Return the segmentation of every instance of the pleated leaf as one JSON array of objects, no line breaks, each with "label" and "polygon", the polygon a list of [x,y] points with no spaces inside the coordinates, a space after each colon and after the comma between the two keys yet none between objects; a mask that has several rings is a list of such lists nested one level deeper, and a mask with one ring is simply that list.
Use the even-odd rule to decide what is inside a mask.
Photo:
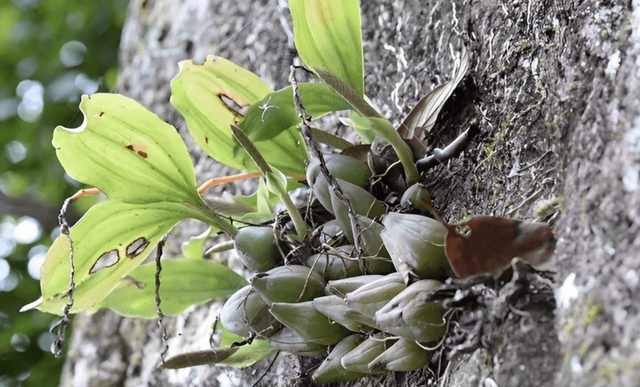
[{"label": "pleated leaf", "polygon": [[[74,246],[75,284],[73,313],[89,309],[103,300],[118,284],[121,279],[141,264],[161,238],[182,219],[189,217],[207,221],[206,207],[197,192],[194,172],[185,144],[174,128],[136,102],[123,96],[111,94],[96,94],[92,96],[83,96],[80,107],[85,119],[82,125],[74,130],[57,126],[52,140],[58,157],[68,174],[80,182],[98,187],[109,197],[109,201],[93,206],[70,231]],[[69,260],[70,248],[67,238],[62,235],[55,240],[41,269],[42,299],[26,307],[59,314],[68,301],[70,266]]]},{"label": "pleated leaf", "polygon": [[361,97],[364,93],[363,68],[363,57],[359,0],[290,0],[289,4],[293,20],[295,44],[299,54],[306,65],[313,69],[318,68],[326,70],[334,74],[356,91]]},{"label": "pleated leaf", "polygon": [[[178,315],[190,306],[204,303],[215,298],[229,296],[247,284],[246,280],[224,265],[200,259],[182,259],[162,262],[161,283],[160,289],[161,305],[163,313],[169,315]],[[157,314],[155,304],[155,274],[156,266],[153,262],[137,268],[121,280],[119,285],[95,308],[109,308],[119,314],[127,317],[156,318]]]},{"label": "pleated leaf", "polygon": [[[237,124],[244,118],[240,111],[259,101],[273,91],[254,74],[225,59],[209,55],[203,65],[197,65],[190,61],[180,61],[180,72],[171,82],[172,93],[171,102],[186,119],[189,131],[199,145],[214,159],[232,168],[256,171],[257,168],[235,140],[229,126]],[[271,165],[289,174],[302,174],[304,170],[304,162],[307,157],[301,136],[295,127],[288,127],[267,141],[257,141],[255,145]],[[271,108],[266,114],[274,113]]]},{"label": "pleated leaf", "polygon": [[86,118],[80,128],[70,129],[59,126],[54,130],[53,143],[59,160],[68,174],[75,179],[90,186],[98,187],[112,200],[125,200],[129,203],[172,202],[185,202],[199,205],[201,201],[197,193],[194,170],[186,147],[182,139],[175,129],[132,99],[116,94],[95,94],[91,96],[83,96],[79,107]]},{"label": "pleated leaf", "polygon": [[[99,303],[120,283],[120,279],[138,267],[151,252],[160,239],[174,227],[182,218],[194,216],[183,206],[175,203],[152,203],[144,205],[107,201],[91,208],[71,230],[70,234],[74,243],[75,287],[73,313],[93,308]],[[37,308],[45,312],[62,315],[62,310],[68,301],[69,276],[70,270],[69,258],[70,248],[66,236],[60,235],[51,246],[41,270],[42,303]]]}]

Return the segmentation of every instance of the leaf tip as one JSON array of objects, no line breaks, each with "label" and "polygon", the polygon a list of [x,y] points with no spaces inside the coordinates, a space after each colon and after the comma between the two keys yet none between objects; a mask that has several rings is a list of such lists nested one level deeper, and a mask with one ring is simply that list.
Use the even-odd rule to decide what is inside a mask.
[{"label": "leaf tip", "polygon": [[43,298],[41,295],[41,297],[34,301],[20,308],[19,312],[24,312],[29,311],[34,309],[38,309],[43,303]]}]

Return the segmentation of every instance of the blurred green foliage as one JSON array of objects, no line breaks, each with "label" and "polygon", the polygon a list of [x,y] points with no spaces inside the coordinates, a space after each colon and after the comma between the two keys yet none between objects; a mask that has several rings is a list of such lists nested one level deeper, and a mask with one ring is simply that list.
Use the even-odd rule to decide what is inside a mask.
[{"label": "blurred green foliage", "polygon": [[[0,333],[0,386],[57,386],[63,360],[52,357],[48,347],[53,337],[47,330],[57,317],[37,312],[19,314],[19,308],[39,297],[38,268],[56,231],[56,214],[63,200],[81,187],[66,175],[56,159],[51,140],[54,127],[59,124],[71,127],[79,126],[83,118],[77,107],[82,94],[113,90],[118,74],[118,46],[129,0],[86,1],[82,0],[5,0],[0,3]],[[81,213],[96,200],[82,199],[74,209],[76,213]]]}]

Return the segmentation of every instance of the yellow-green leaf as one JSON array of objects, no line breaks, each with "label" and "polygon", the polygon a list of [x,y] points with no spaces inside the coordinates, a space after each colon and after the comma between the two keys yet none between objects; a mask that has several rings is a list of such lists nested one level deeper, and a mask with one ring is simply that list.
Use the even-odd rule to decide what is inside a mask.
[{"label": "yellow-green leaf", "polygon": [[[233,168],[257,171],[256,167],[245,152],[240,149],[231,132],[230,125],[238,124],[244,118],[239,111],[260,100],[272,91],[269,87],[254,74],[225,59],[209,55],[203,65],[197,65],[190,61],[180,62],[180,72],[171,83],[172,93],[171,102],[186,119],[189,131],[199,145],[214,159]],[[270,165],[290,174],[302,174],[307,156],[301,136],[295,127],[290,127],[267,141],[257,141],[255,145]]]},{"label": "yellow-green leaf", "polygon": [[83,96],[80,107],[85,119],[80,128],[68,129],[60,126],[55,129],[53,142],[58,158],[68,174],[75,179],[90,186],[96,186],[106,193],[110,200],[121,200],[131,203],[170,202],[189,202],[197,206],[201,201],[197,193],[194,170],[183,140],[173,127],[132,99],[116,94],[95,94],[91,96]]},{"label": "yellow-green leaf", "polygon": [[383,118],[382,114],[373,107],[369,100],[356,91],[356,90],[333,73],[322,68],[313,68],[321,80],[335,92],[342,97],[349,103],[351,107],[363,116],[368,117],[376,117]]},{"label": "yellow-green leaf", "polygon": [[[99,303],[119,284],[121,279],[141,264],[161,238],[182,219],[186,217],[196,217],[185,207],[176,203],[151,203],[142,205],[108,201],[91,208],[71,230],[70,235],[74,242],[75,287],[73,313],[90,309]],[[62,314],[62,310],[68,301],[69,276],[70,270],[69,259],[70,249],[66,236],[60,235],[51,246],[41,270],[41,285],[43,300],[38,309],[47,313]]]},{"label": "yellow-green leaf", "polygon": [[295,44],[301,58],[308,67],[324,69],[334,74],[356,91],[362,97],[364,92],[363,69],[363,56],[359,0],[290,0],[289,3],[293,21]]},{"label": "yellow-green leaf", "polygon": [[[247,285],[247,281],[226,266],[206,260],[188,259],[181,259],[173,261],[163,261],[162,266],[160,291],[161,305],[164,314],[173,315],[180,314],[190,306],[204,303],[215,298],[229,296],[242,287]],[[137,268],[121,280],[118,286],[95,308],[109,308],[121,315],[129,317],[156,318],[157,314],[155,304],[155,273],[156,267],[154,263],[150,263]]]}]

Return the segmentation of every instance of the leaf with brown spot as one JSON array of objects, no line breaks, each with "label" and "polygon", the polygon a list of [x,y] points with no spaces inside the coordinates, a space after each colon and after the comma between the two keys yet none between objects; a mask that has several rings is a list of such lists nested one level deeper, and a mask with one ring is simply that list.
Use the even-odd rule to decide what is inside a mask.
[{"label": "leaf with brown spot", "polygon": [[[108,94],[95,94],[91,97],[83,96],[80,108],[85,118],[83,124],[75,129],[56,127],[53,142],[59,160],[69,175],[82,183],[98,187],[108,196],[109,200],[94,206],[69,231],[74,246],[75,282],[73,313],[89,309],[99,303],[119,284],[122,277],[127,275],[144,261],[158,241],[182,219],[191,218],[214,224],[232,234],[235,230],[227,221],[220,218],[207,207],[197,191],[193,167],[184,142],[174,128],[133,100],[120,95]],[[60,235],[51,246],[41,270],[42,301],[28,306],[50,313],[61,314],[68,301],[70,248],[66,235]]]},{"label": "leaf with brown spot", "polygon": [[[198,65],[189,60],[180,62],[180,72],[171,82],[172,95],[171,102],[187,121],[188,130],[199,145],[214,159],[232,168],[258,171],[246,152],[239,147],[230,130],[230,125],[238,123],[240,117],[238,112],[225,103],[221,96],[224,95],[240,108],[256,103],[273,91],[256,75],[225,59],[209,55],[203,65]],[[256,147],[271,165],[287,174],[304,174],[304,162],[307,156],[301,135],[295,126],[285,128],[272,138],[254,142]],[[269,114],[273,113],[277,109],[270,109]]]},{"label": "leaf with brown spot", "polygon": [[141,254],[149,245],[150,241],[144,237],[139,237],[129,244],[126,249],[126,256],[130,258],[134,258]]},{"label": "leaf with brown spot", "polygon": [[[68,174],[75,179],[90,186],[98,187],[112,200],[123,199],[130,203],[169,202],[190,203],[195,206],[204,206],[196,190],[195,174],[185,143],[175,129],[132,99],[120,95],[97,93],[89,97],[83,96],[80,107],[85,119],[80,127],[73,129],[58,126],[54,131],[53,142],[58,158]],[[99,118],[101,113],[106,113]]]},{"label": "leaf with brown spot", "polygon": [[[184,206],[174,203],[157,203],[142,205],[108,201],[93,206],[69,232],[74,242],[75,286],[73,313],[90,309],[102,301],[120,282],[123,277],[128,275],[142,263],[162,236],[169,232],[182,218],[197,216],[193,213],[189,213]],[[65,294],[69,286],[69,245],[65,235],[60,235],[51,246],[41,270],[41,288],[44,302],[37,309],[49,313],[62,314],[62,310],[68,301],[68,297],[58,298],[56,294]],[[113,251],[120,257],[126,257],[128,252],[138,254],[131,257],[113,262]]]},{"label": "leaf with brown spot", "polygon": [[131,144],[130,144],[126,146],[127,149],[136,153],[140,156],[146,159],[148,155],[147,154],[146,152],[138,148],[141,148]]},{"label": "leaf with brown spot", "polygon": [[98,258],[89,271],[89,274],[93,274],[97,272],[102,269],[110,267],[116,264],[120,260],[120,256],[118,250],[111,250],[104,253]]}]

